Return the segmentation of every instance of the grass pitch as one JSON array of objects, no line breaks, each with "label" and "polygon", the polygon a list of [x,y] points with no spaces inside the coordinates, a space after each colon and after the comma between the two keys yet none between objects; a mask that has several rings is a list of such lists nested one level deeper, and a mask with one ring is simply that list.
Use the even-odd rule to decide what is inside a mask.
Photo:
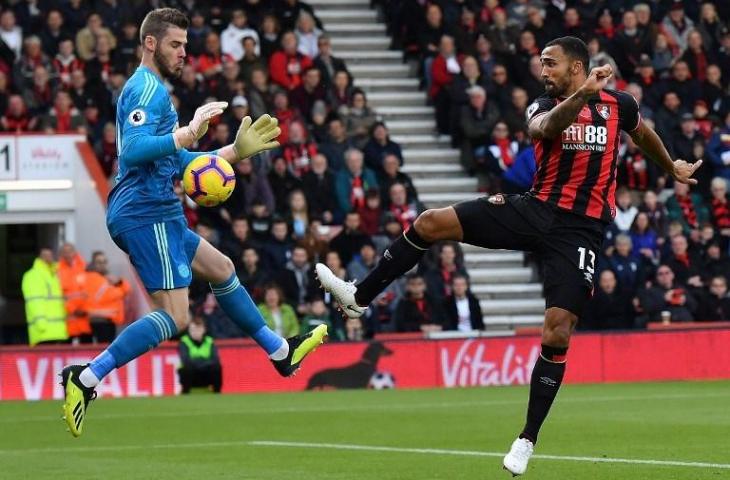
[{"label": "grass pitch", "polygon": [[[523,424],[527,394],[526,387],[436,390],[353,391],[235,396],[193,395],[188,397],[120,400],[102,399],[92,404],[81,439],[72,439],[60,419],[60,402],[0,402],[0,479],[177,479],[295,479],[412,480],[433,479],[511,479],[501,468],[501,459]],[[590,480],[643,479],[680,480],[730,479],[730,382],[623,384],[619,385],[564,386],[541,434],[540,442],[525,478],[545,480],[586,479]]]}]

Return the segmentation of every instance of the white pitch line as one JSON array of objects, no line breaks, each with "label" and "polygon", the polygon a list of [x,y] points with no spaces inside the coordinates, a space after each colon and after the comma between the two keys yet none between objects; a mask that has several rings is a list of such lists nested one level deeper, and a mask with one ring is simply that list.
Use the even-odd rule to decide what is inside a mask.
[{"label": "white pitch line", "polygon": [[[304,448],[346,450],[403,453],[447,455],[466,456],[499,457],[504,457],[505,452],[493,452],[423,448],[410,448],[362,445],[319,443],[287,442],[276,441],[251,441],[249,445],[258,446]],[[600,457],[566,456],[536,454],[531,458],[546,460],[603,463],[619,463],[624,464],[647,465],[726,469],[730,469],[730,464],[724,464],[701,462],[694,462],[659,460]]]}]

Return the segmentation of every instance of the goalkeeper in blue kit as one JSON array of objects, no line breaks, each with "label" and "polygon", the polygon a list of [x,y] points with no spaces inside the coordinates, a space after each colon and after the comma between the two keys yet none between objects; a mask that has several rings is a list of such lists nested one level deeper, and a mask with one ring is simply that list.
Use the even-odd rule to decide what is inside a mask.
[{"label": "goalkeeper in blue kit", "polygon": [[284,339],[267,327],[256,306],[237,278],[232,261],[187,227],[181,205],[173,189],[173,181],[180,176],[189,162],[203,153],[213,153],[232,163],[279,145],[275,140],[280,133],[277,120],[265,114],[253,123],[250,117],[244,117],[233,143],[214,152],[191,152],[185,150],[205,134],[210,119],[222,113],[227,106],[227,102],[212,102],[197,109],[189,125],[179,128],[177,114],[162,80],[180,77],[184,63],[188,20],[179,10],[164,8],[148,12],[140,28],[140,38],[143,49],[141,65],[128,80],[118,100],[116,120],[119,167],[117,181],[108,198],[107,226],[112,239],[129,257],[151,297],[154,310],[131,324],[99,355],[88,365],[69,365],[61,371],[61,382],[65,395],[64,418],[73,436],[81,435],[89,402],[96,397],[95,387],[111,371],[124,365],[186,328],[188,317],[188,290],[193,274],[207,280],[218,302],[227,315],[265,350],[277,371],[284,377],[294,374],[304,358],[323,342],[327,332],[326,326],[321,326],[307,334]]}]

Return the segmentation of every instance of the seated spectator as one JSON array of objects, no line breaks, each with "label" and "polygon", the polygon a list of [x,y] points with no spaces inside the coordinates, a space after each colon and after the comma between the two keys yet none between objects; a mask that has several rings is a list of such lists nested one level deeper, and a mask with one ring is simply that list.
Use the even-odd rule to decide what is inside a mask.
[{"label": "seated spectator", "polygon": [[352,95],[353,88],[350,73],[344,70],[339,70],[334,73],[333,81],[329,87],[327,103],[331,110],[337,112],[342,108],[346,108]]},{"label": "seated spectator", "polygon": [[651,226],[659,235],[658,242],[661,246],[663,239],[663,235],[666,231],[668,221],[667,217],[667,213],[663,203],[659,202],[656,193],[650,190],[644,193],[642,202],[638,207],[640,212],[646,213],[649,218],[649,222]]},{"label": "seated spectator", "polygon": [[226,123],[230,132],[237,132],[244,118],[251,115],[249,103],[246,97],[242,95],[237,95],[232,98],[230,103],[231,109],[229,117]]},{"label": "seated spectator", "polygon": [[42,121],[43,128],[46,133],[75,133],[86,134],[86,123],[83,116],[80,113],[73,105],[69,94],[65,91],[60,90],[56,93],[53,106],[48,112]]},{"label": "seated spectator", "polygon": [[329,341],[341,341],[346,340],[345,333],[340,324],[336,327],[332,317],[324,301],[321,297],[315,297],[310,300],[308,308],[308,312],[303,318],[301,324],[301,333],[305,334],[311,331],[319,325],[327,325],[328,331]]},{"label": "seated spectator", "polygon": [[670,238],[671,246],[671,254],[663,258],[663,263],[671,268],[678,283],[687,285],[696,288],[702,288],[703,285],[701,280],[702,260],[695,252],[689,249],[689,244],[687,238],[683,235],[677,235]]},{"label": "seated spectator", "polygon": [[324,259],[329,249],[329,243],[327,240],[330,227],[328,226],[322,225],[322,221],[318,218],[315,217],[310,221],[307,233],[302,238],[298,240],[297,245],[304,247],[307,251],[308,257],[312,259],[313,262],[323,262]]},{"label": "seated spectator", "polygon": [[298,44],[297,50],[298,52],[311,58],[315,58],[319,54],[318,45],[318,38],[322,35],[322,31],[316,25],[313,17],[309,12],[302,10],[297,17],[295,33],[297,38]]},{"label": "seated spectator", "polygon": [[58,48],[58,52],[52,61],[53,66],[55,73],[58,77],[61,85],[64,88],[69,88],[71,85],[71,76],[73,72],[78,71],[83,72],[84,68],[83,62],[77,58],[74,52],[74,46],[73,41],[69,39],[62,40]]},{"label": "seated spectator", "polygon": [[205,46],[205,40],[212,29],[206,22],[206,18],[201,10],[194,10],[190,16],[190,26],[188,27],[187,34],[188,42],[187,49],[188,55],[196,57],[204,52]]},{"label": "seated spectator", "polygon": [[626,135],[625,150],[620,154],[618,164],[617,181],[618,185],[622,186],[634,191],[642,191],[653,190],[657,188],[657,183],[659,175],[657,165],[643,154],[643,153],[635,144],[631,136]]},{"label": "seated spectator", "polygon": [[510,55],[515,52],[521,28],[516,24],[509,20],[506,11],[502,8],[495,8],[493,12],[492,24],[487,27],[487,37],[492,47],[492,49],[497,56],[505,56]]},{"label": "seated spectator", "polygon": [[222,53],[220,43],[220,38],[218,34],[214,32],[210,32],[206,37],[205,42],[205,48],[203,53],[196,57],[191,57],[191,62],[195,67],[197,73],[202,75],[209,90],[212,91],[216,89],[220,80],[220,76],[223,71],[223,67],[224,63],[234,62],[229,55]]},{"label": "seated spectator", "polygon": [[287,207],[287,220],[291,227],[294,238],[297,239],[302,238],[305,234],[308,228],[309,220],[309,209],[307,204],[307,200],[302,190],[293,190],[289,195]]},{"label": "seated spectator", "polygon": [[53,102],[53,88],[49,76],[49,71],[42,65],[38,65],[33,72],[33,79],[32,86],[24,91],[23,96],[29,112],[33,116],[40,116],[45,115],[52,106]]},{"label": "seated spectator", "polygon": [[511,166],[503,173],[502,184],[502,188],[503,192],[508,194],[523,193],[530,190],[537,169],[533,146],[529,145],[521,150],[517,155]]},{"label": "seated spectator", "polygon": [[478,169],[484,178],[486,190],[493,193],[502,192],[503,190],[501,185],[504,172],[511,167],[519,150],[519,146],[518,142],[511,138],[507,123],[500,121],[494,125],[492,132],[490,145],[475,149],[475,156]]},{"label": "seated spectator", "polygon": [[674,62],[671,68],[671,76],[666,82],[666,89],[677,93],[683,110],[687,111],[691,110],[696,100],[700,98],[701,88],[700,84],[696,79],[692,78],[689,67],[686,62],[680,59]]},{"label": "seated spectator", "polygon": [[577,325],[578,330],[621,330],[633,328],[633,315],[631,311],[631,297],[617,288],[617,281],[613,270],[605,270],[600,273],[597,287]]},{"label": "seated spectator", "polygon": [[319,217],[326,223],[332,223],[334,218],[334,213],[337,207],[335,196],[335,175],[328,167],[327,158],[321,153],[317,153],[311,158],[311,169],[302,176],[302,184],[303,188],[309,208],[309,213],[314,217]]},{"label": "seated spectator", "polygon": [[718,240],[714,240],[707,243],[705,247],[702,271],[703,283],[708,284],[711,277],[718,275],[724,275],[730,283],[730,259],[723,249],[721,244]]},{"label": "seated spectator", "polygon": [[354,147],[354,143],[347,138],[347,133],[343,122],[339,117],[334,117],[329,122],[329,137],[327,141],[319,146],[319,151],[326,156],[330,169],[336,174],[343,169],[345,162],[345,152]]},{"label": "seated spectator", "polygon": [[271,279],[268,269],[264,268],[261,264],[261,259],[258,253],[259,249],[249,246],[245,246],[238,261],[233,261],[236,266],[236,272],[240,282],[253,298],[257,299],[262,297],[263,288]]},{"label": "seated spectator", "polygon": [[385,156],[391,154],[396,156],[399,160],[401,167],[403,162],[403,157],[401,148],[399,144],[391,140],[385,123],[378,121],[371,126],[370,137],[363,149],[365,166],[371,169],[380,177],[383,175],[383,160]]},{"label": "seated spectator", "polygon": [[105,88],[109,82],[111,73],[113,70],[122,68],[119,64],[118,60],[113,56],[113,48],[110,42],[106,37],[102,36],[97,39],[95,49],[95,54],[93,58],[86,61],[85,66],[85,74],[88,79],[99,88]]},{"label": "seated spectator", "polygon": [[398,219],[405,230],[412,225],[420,213],[424,212],[425,208],[419,201],[408,201],[407,193],[405,185],[398,183],[394,183],[390,186],[389,193],[389,200],[387,205],[387,211],[393,215]]},{"label": "seated spectator", "polygon": [[461,131],[461,163],[465,170],[471,175],[475,172],[477,166],[476,153],[477,149],[486,147],[493,128],[500,116],[500,112],[492,102],[487,102],[486,91],[481,87],[475,86],[469,89],[469,105],[462,107],[460,119]]},{"label": "seated spectator", "polygon": [[117,168],[116,128],[113,123],[109,122],[104,125],[102,134],[98,141],[94,142],[94,151],[98,160],[103,173],[107,179],[111,179]]},{"label": "seated spectator", "polygon": [[16,90],[20,92],[30,89],[38,84],[35,78],[37,69],[42,67],[49,76],[53,69],[51,61],[41,49],[41,40],[36,36],[28,36],[23,41],[23,54],[15,63],[13,67],[13,84]]},{"label": "seated spectator", "polygon": [[277,140],[282,144],[288,142],[290,125],[295,122],[300,121],[304,121],[299,112],[294,108],[290,106],[288,94],[277,87],[277,89],[273,95],[273,102],[274,110],[273,114],[279,121],[279,126],[281,129],[281,133]]},{"label": "seated spectator", "polygon": [[225,204],[221,205],[223,209],[227,210],[230,216],[237,216],[243,214],[249,215],[252,211],[254,202],[258,200],[263,203],[268,211],[273,211],[275,207],[275,201],[273,192],[266,176],[257,172],[254,170],[251,158],[244,158],[234,164],[234,169],[236,177],[236,184],[233,192]]},{"label": "seated spectator", "polygon": [[291,253],[291,258],[286,264],[285,268],[275,274],[276,282],[280,287],[287,302],[295,307],[298,315],[302,315],[306,313],[307,309],[307,299],[318,293],[318,284],[315,278],[315,273],[305,248],[300,246],[294,246]]},{"label": "seated spectator", "polygon": [[673,137],[673,141],[671,145],[671,150],[674,156],[678,158],[685,159],[689,162],[693,162],[697,160],[694,156],[693,152],[695,142],[704,142],[703,138],[697,130],[697,126],[694,117],[692,113],[686,112],[681,115],[680,120],[680,127],[678,132]]},{"label": "seated spectator", "polygon": [[651,262],[636,254],[633,248],[631,237],[625,233],[619,233],[615,239],[615,247],[612,253],[608,258],[606,264],[607,268],[614,272],[618,286],[618,290],[622,293],[628,296],[633,296],[639,287],[643,285],[649,273],[652,269]]},{"label": "seated spectator", "polygon": [[424,277],[429,295],[433,297],[436,302],[442,302],[452,294],[451,288],[453,278],[458,275],[468,278],[468,275],[462,263],[457,263],[457,253],[455,245],[449,242],[443,242],[440,246],[438,259],[435,266],[426,270]]},{"label": "seated spectator", "polygon": [[670,267],[666,265],[660,265],[656,272],[656,277],[653,286],[639,292],[638,296],[640,305],[646,317],[646,321],[653,322],[665,321],[668,319],[672,322],[688,322],[694,320],[694,313],[697,307],[697,301],[684,285],[675,281],[674,274]]},{"label": "seated spectator", "polygon": [[450,132],[449,123],[450,116],[449,111],[449,88],[453,82],[456,75],[461,74],[461,66],[457,57],[453,37],[449,35],[443,35],[439,42],[439,52],[433,60],[430,66],[430,71],[431,81],[429,91],[429,96],[436,110],[436,120],[438,133],[447,134]]},{"label": "seated spectator", "polygon": [[291,31],[287,31],[282,34],[281,39],[281,48],[272,54],[269,63],[269,69],[272,82],[289,91],[293,90],[302,83],[302,75],[305,70],[313,65],[310,57],[298,52],[298,41],[295,33]]},{"label": "seated spectator", "polygon": [[[707,142],[713,133],[714,126],[714,118],[710,114],[707,102],[701,99],[696,101],[692,111],[697,128],[697,132],[700,134],[703,144]],[[712,65],[708,67],[708,71],[712,70],[716,70],[719,77],[719,67]]]},{"label": "seated spectator", "polygon": [[31,131],[35,130],[38,124],[38,118],[30,115],[22,96],[18,95],[10,95],[8,99],[8,106],[0,118],[0,126],[3,131],[17,133]]},{"label": "seated spectator", "polygon": [[382,194],[383,203],[387,205],[390,201],[389,196],[390,188],[393,184],[398,183],[403,184],[406,188],[408,202],[418,202],[418,195],[415,186],[410,176],[400,170],[401,161],[395,154],[386,154],[382,161],[382,165],[381,169],[382,175],[379,179],[379,183]]},{"label": "seated spectator", "polygon": [[382,228],[380,232],[372,237],[373,243],[375,244],[378,255],[382,255],[385,250],[399,237],[403,234],[403,227],[399,220],[391,213],[386,211],[383,215]]},{"label": "seated spectator", "polygon": [[258,47],[259,39],[258,32],[249,26],[248,17],[245,10],[241,8],[235,8],[231,15],[231,20],[226,29],[221,32],[221,49],[222,53],[227,55],[237,62],[241,61],[244,56],[244,39],[249,38],[253,40],[255,45],[254,52],[257,56],[260,52]]},{"label": "seated spectator", "polygon": [[286,214],[287,199],[289,195],[293,190],[302,188],[302,183],[300,178],[294,175],[288,167],[285,158],[278,156],[274,159],[272,167],[268,175],[268,181],[274,196],[276,211],[281,214]]},{"label": "seated spectator", "polygon": [[619,188],[616,192],[615,196],[616,202],[616,212],[614,220],[614,224],[617,230],[621,232],[628,232],[638,212],[638,208],[632,204],[631,194],[629,190],[625,188]]},{"label": "seated spectator", "polygon": [[716,175],[730,182],[730,109],[725,116],[724,123],[721,129],[713,134],[707,146],[707,154],[712,163]]},{"label": "seated spectator", "polygon": [[363,207],[365,203],[365,192],[371,188],[377,188],[378,184],[374,174],[370,169],[363,167],[363,155],[361,151],[354,148],[349,148],[345,153],[345,168],[337,173],[335,181],[335,188],[338,205],[340,212],[350,212],[351,210]]},{"label": "seated spectator", "polygon": [[313,107],[317,101],[324,101],[326,98],[326,91],[321,81],[321,73],[315,66],[309,66],[303,73],[303,79],[301,84],[289,92],[291,105],[299,110],[309,124],[312,122],[312,111]]},{"label": "seated spectator", "polygon": [[[320,70],[323,85],[328,89],[332,86],[334,79],[336,73],[341,71],[347,73],[347,68],[345,62],[338,57],[332,55],[331,46],[331,40],[328,35],[322,34],[317,38],[318,54],[314,57],[313,62],[314,66]],[[334,106],[335,110],[339,105]]]},{"label": "seated spectator", "polygon": [[493,70],[490,86],[487,90],[488,95],[490,99],[495,101],[499,111],[506,110],[511,102],[511,95],[514,87],[510,79],[506,66],[500,64],[496,64]]},{"label": "seated spectator", "polygon": [[251,230],[253,238],[262,243],[268,242],[270,238],[270,232],[272,221],[272,212],[269,211],[265,203],[259,199],[254,199],[251,210],[250,219]]},{"label": "seated spectator", "polygon": [[[448,120],[451,124],[449,134],[459,136],[458,122],[462,106],[469,105],[469,97],[467,92],[472,86],[479,85],[486,90],[488,86],[487,78],[481,72],[477,61],[474,57],[466,56],[461,62],[461,72],[454,77],[453,81],[447,88],[447,95],[449,103],[448,110]],[[456,138],[452,143],[457,145],[459,140]]]},{"label": "seated spectator", "polygon": [[[442,11],[440,6],[436,4],[429,4],[426,8],[425,21],[425,25],[418,25],[418,28],[414,28],[414,32],[418,43],[418,52],[420,53],[422,61],[422,70],[426,78],[426,90],[429,91],[431,84],[431,64],[434,58],[438,54],[439,48],[439,43],[444,34],[450,33],[450,29],[444,21]],[[419,15],[420,19],[424,18]]]},{"label": "seated spectator", "polygon": [[280,29],[280,25],[277,17],[271,13],[264,15],[260,24],[260,31],[261,35],[260,39],[261,49],[261,56],[265,59],[270,59],[271,57],[279,47]]},{"label": "seated spectator", "polygon": [[659,249],[657,232],[651,227],[648,215],[644,212],[639,212],[636,216],[630,230],[630,236],[634,250],[638,255],[651,262],[655,261],[658,257]]},{"label": "seated spectator", "polygon": [[245,215],[241,214],[232,219],[230,231],[223,239],[221,243],[221,251],[227,256],[232,259],[236,267],[241,265],[243,251],[247,248],[260,248],[261,246],[258,242],[253,239],[248,219]]},{"label": "seated spectator", "polygon": [[372,126],[377,120],[374,110],[367,105],[367,100],[364,91],[359,89],[355,89],[352,94],[348,107],[340,107],[339,114],[343,118],[348,138],[352,141],[357,148],[363,148],[368,140],[368,135]]},{"label": "seated spectator", "polygon": [[273,220],[271,227],[271,238],[265,244],[263,250],[267,257],[267,265],[276,270],[283,269],[291,256],[291,253],[294,247],[294,243],[291,239],[287,222],[282,218],[277,218]]},{"label": "seated spectator", "polygon": [[[138,25],[134,20],[126,19],[121,28],[121,35],[117,43],[115,51],[118,68],[126,74],[132,71],[136,68],[138,62],[137,55],[137,48],[139,44],[139,32]],[[188,31],[188,39],[190,39],[190,31]],[[188,54],[192,53],[188,47]]]},{"label": "seated spectator", "polygon": [[444,329],[449,330],[465,332],[469,332],[475,330],[484,330],[484,326],[481,308],[479,301],[469,289],[468,280],[466,276],[459,274],[455,274],[451,279],[451,295],[445,298],[444,305],[445,318]]},{"label": "seated spectator", "polygon": [[343,227],[339,234],[330,240],[330,248],[338,253],[340,259],[343,266],[347,266],[354,256],[359,253],[361,246],[370,240],[369,236],[364,233],[360,227],[361,222],[359,213],[352,211],[345,216]]},{"label": "seated spectator", "polygon": [[487,79],[491,78],[492,71],[497,62],[495,56],[492,51],[492,46],[490,41],[484,33],[480,32],[477,37],[475,45],[476,51],[475,55],[481,74]]},{"label": "seated spectator", "polygon": [[93,59],[95,55],[97,43],[100,38],[105,38],[108,42],[109,48],[113,50],[116,46],[116,39],[111,30],[105,27],[101,16],[97,13],[91,13],[87,19],[86,26],[77,32],[75,44],[78,54],[81,60],[86,62]]},{"label": "seated spectator", "polygon": [[504,121],[507,125],[509,130],[518,142],[525,143],[527,128],[526,120],[527,116],[526,110],[529,103],[528,93],[524,88],[516,87],[512,90],[511,102],[507,107],[502,117]]},{"label": "seated spectator", "polygon": [[433,301],[430,296],[425,296],[426,288],[426,284],[422,276],[418,274],[411,274],[407,276],[406,291],[406,295],[398,303],[394,316],[394,321],[397,332],[419,332],[427,333],[441,331],[444,320],[444,314],[442,313],[441,306]]},{"label": "seated spectator", "polygon": [[369,239],[362,243],[358,256],[356,256],[347,264],[347,278],[354,280],[364,279],[371,270],[376,266],[378,259],[374,244]]},{"label": "seated spectator", "polygon": [[[245,84],[241,78],[240,65],[228,58],[223,58],[222,69],[221,73],[213,79],[209,81],[212,96],[219,100],[229,102],[230,105],[235,97],[242,97],[245,93]],[[221,118],[213,118],[210,123],[219,122]]]},{"label": "seated spectator", "polygon": [[[268,78],[268,74],[265,68],[254,68],[251,72],[251,76],[250,83],[247,83],[247,91],[250,111],[253,118],[258,118],[264,114],[271,112],[274,108],[274,102],[272,94],[273,90],[269,84]],[[282,92],[281,96],[288,105],[288,96]],[[287,108],[286,112],[291,116],[296,112]],[[281,127],[282,123],[282,119],[275,113]],[[285,141],[286,136],[283,139],[280,134],[279,141]]]},{"label": "seated spectator", "polygon": [[0,15],[0,39],[6,44],[8,49],[12,51],[16,59],[20,57],[23,40],[23,35],[22,28],[17,25],[17,19],[14,11],[10,8],[5,8]]},{"label": "seated spectator", "polygon": [[686,184],[678,182],[674,182],[674,194],[667,199],[666,206],[668,212],[667,217],[669,221],[678,220],[682,225],[685,236],[688,235],[694,230],[698,230],[700,225],[705,222],[709,221],[709,213],[707,207],[699,194],[695,193],[690,193],[690,186]]},{"label": "seated spectator", "polygon": [[[662,102],[660,106],[655,109],[655,114],[654,118],[656,130],[665,145],[672,145],[672,135],[679,129],[680,118],[683,111],[680,99],[676,92],[671,90],[665,92],[662,96]],[[644,86],[645,90],[650,87]]]},{"label": "seated spectator", "polygon": [[246,35],[241,41],[243,48],[243,54],[238,63],[240,67],[241,77],[247,87],[252,84],[252,75],[254,70],[267,70],[267,63],[259,55],[259,46],[257,37]]},{"label": "seated spectator", "polygon": [[175,96],[186,99],[186,101],[181,103],[179,108],[177,109],[180,123],[184,123],[192,120],[194,112],[198,105],[202,105],[207,97],[207,93],[205,84],[199,80],[193,65],[184,65],[179,82],[176,82],[175,87],[173,91]]},{"label": "seated spectator", "polygon": [[305,127],[300,121],[295,121],[290,124],[288,141],[281,145],[280,154],[286,162],[287,169],[294,174],[297,178],[301,178],[310,168],[310,162],[312,157],[318,153],[316,144],[307,139],[307,132]]},{"label": "seated spectator", "polygon": [[259,304],[258,308],[269,328],[270,328],[282,337],[286,338],[298,335],[300,330],[298,318],[293,308],[288,304],[283,301],[283,295],[279,286],[275,284],[269,284],[264,290],[264,302]]},{"label": "seated spectator", "polygon": [[710,201],[710,213],[712,224],[723,240],[723,242],[726,247],[730,241],[730,196],[727,191],[728,182],[719,177],[715,177],[711,183],[711,193],[712,197]]},{"label": "seated spectator", "polygon": [[611,66],[615,75],[621,78],[621,72],[615,60],[605,49],[598,37],[592,37],[587,43],[590,61],[589,66],[590,69],[607,64]]},{"label": "seated spectator", "polygon": [[214,126],[210,126],[206,135],[197,142],[201,151],[215,151],[231,143],[231,132],[228,124],[222,122],[217,124]]},{"label": "seated spectator", "polygon": [[86,300],[85,307],[89,316],[94,343],[111,343],[116,336],[116,328],[125,324],[125,300],[131,291],[131,286],[126,280],[109,272],[107,256],[101,251],[95,251],[87,268],[83,283],[83,292]]},{"label": "seated spectator", "polygon": [[[695,107],[701,101],[707,109],[708,120],[713,120],[717,117],[721,117],[720,113],[725,109],[721,109],[725,95],[723,85],[727,82],[722,78],[730,73],[730,69],[727,68],[723,71],[720,66],[711,64],[707,66],[706,73],[706,77],[701,87],[701,99],[695,102]],[[729,59],[727,48],[724,53]],[[715,127],[712,124],[710,128]],[[730,66],[727,61],[726,65]],[[714,132],[710,131],[710,135]]]},{"label": "seated spectator", "polygon": [[708,290],[701,298],[697,312],[696,319],[699,321],[730,321],[730,296],[728,293],[728,281],[726,277],[722,275],[718,275],[711,278]]},{"label": "seated spectator", "polygon": [[383,210],[381,206],[381,197],[379,192],[376,188],[371,188],[366,192],[365,199],[365,204],[357,210],[361,218],[361,228],[363,232],[370,236],[375,235],[379,231],[381,223],[381,218],[383,214]]},{"label": "seated spectator", "polygon": [[181,336],[178,348],[180,359],[180,365],[178,373],[182,394],[188,394],[193,387],[206,387],[216,393],[220,393],[222,386],[222,368],[217,348],[212,337],[206,333],[206,328],[202,318],[196,317],[188,326],[187,332]]}]

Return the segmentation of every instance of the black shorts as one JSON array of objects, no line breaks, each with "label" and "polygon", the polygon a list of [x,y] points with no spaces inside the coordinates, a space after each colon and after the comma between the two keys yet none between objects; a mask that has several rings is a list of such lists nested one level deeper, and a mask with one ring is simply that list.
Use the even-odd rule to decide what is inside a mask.
[{"label": "black shorts", "polygon": [[455,204],[454,208],[461,224],[464,242],[485,248],[530,251],[536,253],[541,263],[544,277],[544,292],[546,300],[546,308],[559,307],[579,315],[587,301],[592,295],[596,256],[602,244],[605,223],[562,210],[536,199],[529,194],[513,195],[497,194]]}]

